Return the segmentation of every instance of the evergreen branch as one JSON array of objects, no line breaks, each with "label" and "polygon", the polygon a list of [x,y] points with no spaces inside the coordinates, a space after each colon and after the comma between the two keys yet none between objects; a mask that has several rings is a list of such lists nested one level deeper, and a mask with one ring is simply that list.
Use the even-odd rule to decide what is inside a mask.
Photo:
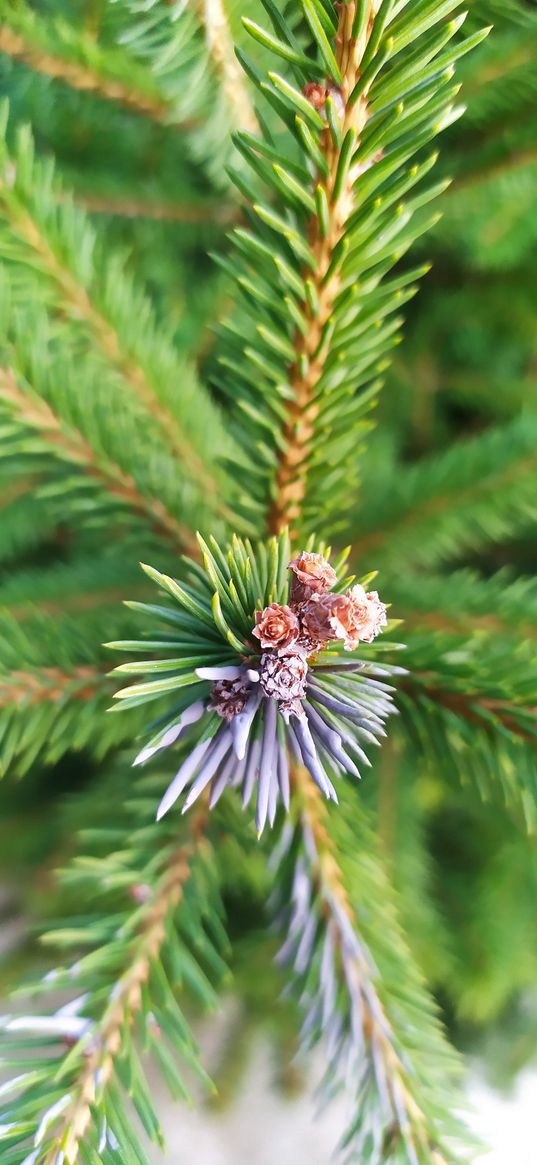
[{"label": "evergreen branch", "polygon": [[159,960],[166,940],[169,921],[179,905],[184,894],[185,886],[191,875],[192,858],[203,835],[206,814],[201,810],[191,823],[193,841],[190,845],[182,844],[173,853],[147,904],[142,910],[135,940],[131,948],[129,962],[114,988],[113,997],[106,1007],[93,1034],[95,1046],[85,1057],[79,1074],[71,1090],[72,1101],[63,1111],[43,1165],[56,1165],[58,1151],[62,1152],[68,1165],[78,1160],[80,1150],[92,1118],[92,1110],[98,1099],[102,1104],[102,1097],[114,1072],[114,1061],[121,1049],[122,1033],[143,1007],[143,990],[151,972],[152,965]]},{"label": "evergreen branch", "polygon": [[[294,836],[285,840],[281,862],[292,885],[289,913],[289,937],[281,954],[285,962],[293,962],[307,1012],[303,1032],[306,1049],[324,1035],[328,1063],[324,1087],[331,1096],[342,1079],[356,1086],[355,1107],[352,1125],[342,1143],[347,1159],[372,1164],[404,1161],[444,1165],[455,1160],[455,1140],[464,1141],[464,1130],[445,1112],[446,1088],[454,1087],[455,1063],[449,1063],[436,1017],[399,932],[385,877],[374,856],[374,845],[354,797],[347,804],[352,827],[345,826],[344,806],[333,821],[301,768],[294,769],[295,789],[299,799],[301,822]],[[369,901],[384,902],[382,924],[377,916],[368,926]],[[289,889],[282,892],[282,903],[288,901]],[[359,895],[359,905],[350,900],[352,895]]]},{"label": "evergreen branch", "polygon": [[[101,644],[110,626],[112,615],[110,608],[81,602],[70,610],[60,603],[61,590],[67,591],[67,577],[58,589],[58,604],[51,633],[51,618],[45,606],[27,604],[22,613],[14,606],[4,605],[0,610],[0,738],[2,742],[1,773],[13,770],[22,776],[38,758],[43,765],[54,764],[68,751],[79,752],[84,749],[99,759],[137,733],[140,722],[138,715],[128,724],[119,717],[105,715],[114,689],[109,676],[109,659]],[[118,617],[126,635],[132,631],[132,616],[113,602],[114,627],[118,628]],[[51,592],[56,574],[40,571],[43,593]],[[15,574],[12,579],[12,595],[20,582],[22,594],[27,580]],[[9,600],[9,584],[1,589]],[[99,732],[94,730],[98,718]]]},{"label": "evergreen branch", "polygon": [[170,123],[171,114],[170,106],[158,93],[144,92],[143,86],[138,90],[134,84],[108,73],[106,55],[97,53],[94,41],[89,41],[85,48],[94,63],[92,68],[78,58],[79,42],[67,36],[68,26],[59,24],[56,45],[62,45],[65,55],[50,50],[46,47],[49,40],[47,29],[40,22],[36,13],[25,12],[23,20],[16,12],[3,7],[0,31],[0,52],[38,72],[54,80],[62,81],[75,90],[92,93],[104,100],[116,103],[130,111],[162,124]]},{"label": "evergreen branch", "polygon": [[237,218],[236,209],[221,202],[214,204],[159,202],[120,195],[116,196],[93,194],[85,194],[78,189],[74,197],[76,204],[92,214],[96,214],[131,219],[146,219],[162,222],[193,224],[215,222],[223,226],[228,225]]},{"label": "evergreen branch", "polygon": [[257,132],[259,128],[256,116],[250,100],[250,96],[244,81],[244,77],[236,58],[223,0],[197,0],[200,18],[205,30],[206,42],[216,73],[221,77],[223,93],[229,105],[233,123],[236,128],[252,133]]},{"label": "evergreen branch", "polygon": [[0,708],[13,705],[22,704],[27,708],[37,704],[62,701],[66,698],[84,700],[89,699],[97,689],[101,689],[105,683],[103,670],[92,666],[82,665],[67,673],[59,668],[51,667],[29,672],[22,670],[12,672],[7,676],[0,676]]},{"label": "evergreen branch", "polygon": [[[321,509],[332,530],[342,523],[356,474],[356,444],[371,425],[368,415],[379,390],[388,350],[399,341],[400,307],[416,293],[415,280],[423,271],[406,272],[385,283],[385,276],[431,222],[424,208],[446,184],[429,187],[405,201],[400,201],[424,179],[437,157],[421,158],[421,150],[462,111],[454,102],[459,88],[452,84],[454,62],[482,40],[483,32],[454,42],[465,15],[444,21],[458,6],[455,0],[439,8],[429,0],[416,11],[389,1],[342,5],[329,14],[321,0],[300,0],[310,40],[300,39],[270,0],[264,2],[277,36],[246,19],[245,25],[252,38],[283,60],[299,87],[274,70],[265,75],[241,52],[244,69],[287,129],[283,146],[264,125],[262,139],[239,132],[235,143],[254,175],[235,174],[236,184],[247,200],[250,228],[235,231],[235,255],[222,262],[244,296],[245,312],[224,325],[220,385],[236,409],[236,430],[250,464],[238,470],[275,531],[287,524],[311,532]],[[309,55],[313,39],[317,56]]]},{"label": "evergreen branch", "polygon": [[[9,1065],[17,1072],[17,1047],[25,1048],[26,1070],[13,1079],[12,1096],[5,1100],[0,1131],[6,1165],[21,1165],[29,1151],[33,1165],[70,1165],[89,1160],[111,1165],[118,1152],[128,1165],[148,1162],[126,1106],[129,1096],[149,1137],[162,1143],[162,1137],[134,1036],[140,1034],[175,1095],[187,1096],[175,1059],[182,1060],[207,1082],[198,1062],[197,1051],[176,999],[176,987],[187,984],[198,1001],[210,1007],[214,998],[204,967],[219,978],[225,968],[217,948],[222,946],[221,909],[215,884],[211,843],[206,835],[207,809],[202,806],[177,837],[177,826],[161,835],[157,853],[148,846],[146,781],[130,802],[118,849],[110,855],[106,828],[90,830],[103,852],[76,859],[61,879],[91,904],[91,916],[72,920],[45,936],[45,942],[67,949],[74,947],[78,957],[37,984],[32,993],[42,995],[48,990],[66,987],[77,997],[53,1015],[4,1018],[2,1043]],[[110,894],[119,902],[119,911],[111,912]],[[94,896],[98,895],[100,911],[95,910]]]},{"label": "evergreen branch", "polygon": [[[481,583],[464,572],[443,583],[444,594],[460,595],[461,603],[474,589],[473,610],[482,610],[504,584],[505,594],[498,602],[498,616],[489,624],[470,626],[448,618],[453,599],[447,598],[447,626],[433,627],[418,620],[409,623],[406,637],[408,672],[398,689],[403,722],[412,749],[425,756],[451,782],[455,771],[464,785],[471,781],[484,798],[501,795],[501,803],[516,807],[532,830],[537,820],[537,671],[534,646],[533,589],[529,579],[507,585],[503,576]],[[438,580],[424,580],[423,607],[435,593],[443,593]],[[533,639],[524,636],[514,613],[518,610],[533,628]]]},{"label": "evergreen branch", "polygon": [[[210,413],[209,402],[202,399],[202,389],[196,384],[190,409],[185,408],[186,401],[171,398],[170,386],[160,380],[161,376],[186,374],[173,359],[174,368],[162,366],[167,357],[164,337],[158,337],[147,303],[136,301],[134,292],[130,304],[125,280],[122,285],[121,299],[111,284],[110,275],[104,297],[102,283],[96,287],[95,272],[86,268],[86,281],[81,277],[80,256],[86,248],[94,249],[94,239],[89,235],[83,215],[77,218],[71,202],[65,204],[65,232],[60,229],[53,200],[43,213],[43,205],[35,200],[39,184],[39,167],[36,166],[35,182],[30,186],[27,173],[20,184],[0,182],[0,206],[9,228],[7,255],[11,258],[12,236],[27,249],[30,269],[34,268],[36,260],[58,296],[58,307],[79,326],[87,327],[92,340],[98,344],[106,362],[123,377],[130,395],[139,402],[186,473],[208,497],[213,497],[216,511],[231,519],[231,514],[222,496],[221,479],[210,472],[206,452],[202,455],[192,409],[197,406],[202,414]],[[125,328],[127,321],[130,326],[141,308],[141,333],[133,334],[129,343]],[[18,154],[14,160],[16,170],[25,168],[28,143],[21,143]],[[114,260],[107,254],[107,268],[112,271]],[[94,297],[100,292],[101,302],[97,304]]]},{"label": "evergreen branch", "polygon": [[139,575],[139,571],[117,560],[115,555],[111,559],[86,553],[67,562],[43,568],[15,571],[0,581],[0,609],[7,611],[12,619],[19,623],[37,616],[55,617],[61,619],[62,615],[82,614],[106,607],[117,617],[117,610],[127,593],[136,599],[148,598],[150,591]]},{"label": "evergreen branch", "polygon": [[534,418],[528,415],[516,419],[509,425],[487,431],[481,435],[406,468],[397,462],[391,468],[385,465],[377,489],[368,491],[367,504],[354,519],[354,526],[362,530],[353,547],[356,562],[375,554],[376,561],[386,565],[409,561],[416,565],[432,565],[458,557],[464,550],[509,537],[532,523],[537,515],[535,485],[537,470],[535,446],[537,428]]},{"label": "evergreen branch", "polygon": [[482,642],[502,636],[512,642],[534,638],[537,634],[537,585],[532,577],[515,578],[511,570],[506,568],[489,578],[482,578],[476,571],[469,569],[459,570],[447,576],[416,574],[401,572],[391,581],[390,592],[393,602],[393,609],[411,631],[427,629],[468,638],[479,637]]},{"label": "evergreen branch", "polygon": [[104,488],[110,497],[144,519],[162,536],[175,546],[198,547],[190,531],[181,525],[157,497],[148,498],[141,494],[134,480],[103,454],[97,454],[79,432],[66,426],[55,414],[46,401],[20,388],[11,370],[0,369],[0,401],[21,426],[38,434],[57,463],[58,468],[68,463],[82,470]]},{"label": "evergreen branch", "polygon": [[[294,526],[299,521],[306,492],[304,469],[310,455],[315,433],[313,421],[318,411],[315,401],[316,389],[322,374],[326,352],[323,336],[332,315],[342,283],[340,270],[330,275],[334,254],[344,238],[346,227],[355,207],[354,186],[360,169],[359,164],[348,166],[343,182],[336,183],[341,166],[341,144],[335,144],[329,128],[323,130],[319,145],[326,167],[319,181],[320,197],[329,206],[330,228],[325,231],[318,215],[313,216],[308,233],[312,260],[312,285],[311,298],[315,306],[306,306],[304,328],[295,337],[296,359],[290,371],[289,382],[293,395],[283,433],[284,444],[276,474],[275,498],[268,522],[270,532],[279,534],[286,525]],[[356,4],[352,2],[340,5],[336,44],[336,62],[341,75],[340,90],[345,109],[341,127],[341,143],[349,137],[358,145],[368,117],[367,97],[364,93],[351,106],[348,99],[355,91],[363,59],[372,34],[380,0],[372,0],[367,22],[359,38],[355,37]]]}]

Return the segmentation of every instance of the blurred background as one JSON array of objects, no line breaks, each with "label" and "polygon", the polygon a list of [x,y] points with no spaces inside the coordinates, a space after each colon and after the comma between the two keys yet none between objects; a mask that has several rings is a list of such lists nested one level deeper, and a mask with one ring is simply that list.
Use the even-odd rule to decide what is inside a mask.
[{"label": "blurred background", "polygon": [[[417,297],[406,307],[405,342],[394,355],[380,403],[378,423],[362,460],[362,479],[373,494],[382,487],[386,464],[404,467],[493,428],[502,435],[537,414],[537,9],[532,0],[476,0],[469,4],[468,30],[493,22],[493,35],[459,70],[467,116],[443,136],[437,174],[454,178],[442,201],[443,216],[412,258],[433,264]],[[31,122],[39,154],[54,154],[59,171],[106,241],[127,248],[129,268],[146,284],[159,316],[171,327],[178,347],[190,351],[205,378],[211,376],[215,321],[230,312],[226,279],[208,255],[226,249],[225,233],[240,212],[226,177],[228,123],[223,109],[204,109],[211,127],[201,141],[189,124],[199,113],[199,94],[164,69],[152,89],[141,60],[130,74],[113,47],[129,42],[114,5],[103,0],[45,0],[33,5],[0,4],[0,89],[9,97],[14,123]],[[534,1161],[537,1097],[537,842],[495,809],[461,794],[458,782],[440,787],[425,770],[416,784],[434,894],[433,907],[443,918],[445,942],[440,950],[422,918],[415,937],[416,953],[437,995],[452,1039],[468,1058],[475,1126],[490,1144],[489,1165],[528,1165]],[[266,885],[254,871],[228,887],[228,907],[236,940],[235,991],[220,1017],[199,1027],[221,1093],[218,1108],[197,1114],[166,1112],[170,1164],[195,1151],[200,1164],[328,1161],[340,1123],[334,1110],[312,1125],[313,1103],[301,1092],[304,1078],[316,1065],[296,1066],[291,1010],[271,1003],[281,989],[270,946],[251,945]],[[99,764],[83,751],[46,770],[33,766],[22,784],[11,781],[4,787],[0,831],[1,991],[44,958],[32,936],[35,922],[56,914],[52,872],[70,852],[72,799],[91,798]],[[491,462],[482,469],[487,492],[520,489],[520,518],[515,530],[451,564],[477,566],[485,578],[505,566],[528,576],[535,573],[537,550],[529,500],[537,488],[537,449],[497,466],[491,445]],[[412,933],[412,902],[405,899],[404,882],[425,875],[410,869],[404,834],[390,839],[389,805],[384,820],[387,847],[401,872],[402,907]],[[60,532],[36,546],[24,547],[22,565],[47,565],[68,553]],[[240,10],[257,11],[255,3],[228,5],[238,39]],[[463,476],[450,495],[453,508],[465,508]],[[118,101],[112,95],[111,76],[123,87]],[[397,790],[398,812],[405,821],[404,794]],[[169,116],[145,116],[160,103]],[[112,638],[114,626],[103,626],[103,639]]]}]

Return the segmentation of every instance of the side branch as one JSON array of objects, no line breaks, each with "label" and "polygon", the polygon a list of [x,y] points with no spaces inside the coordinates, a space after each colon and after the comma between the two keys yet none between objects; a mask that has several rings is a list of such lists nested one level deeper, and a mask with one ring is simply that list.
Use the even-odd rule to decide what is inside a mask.
[{"label": "side branch", "polygon": [[59,464],[67,462],[83,468],[84,472],[97,481],[112,497],[145,520],[176,547],[181,546],[197,555],[197,544],[191,532],[180,524],[158,499],[145,497],[139,490],[133,478],[122,471],[119,466],[97,455],[81,433],[73,429],[67,429],[44,400],[26,393],[19,387],[11,370],[0,368],[0,405],[4,404],[20,424],[40,434],[46,441],[52,455],[57,457]]},{"label": "side branch", "polygon": [[222,0],[199,0],[199,8],[200,18],[205,29],[207,46],[215,68],[221,79],[223,90],[232,112],[235,127],[255,134],[259,128],[242,72],[235,55],[234,46],[223,5]]},{"label": "side branch", "polygon": [[[334,146],[331,132],[327,127],[321,135],[320,148],[327,164],[327,175],[317,175],[316,183],[321,189],[329,208],[329,228],[325,235],[319,216],[313,215],[309,229],[309,241],[315,268],[304,275],[313,285],[310,301],[304,300],[301,308],[306,324],[304,332],[297,330],[294,342],[296,358],[289,372],[289,382],[293,395],[284,429],[284,446],[277,471],[275,500],[269,518],[270,533],[279,534],[286,525],[293,525],[299,520],[306,489],[307,464],[318,410],[315,400],[315,391],[322,373],[327,351],[323,338],[331,317],[340,287],[339,272],[330,273],[335,252],[344,235],[346,225],[355,207],[354,186],[360,169],[356,164],[350,166],[340,193],[335,190],[341,151]],[[353,103],[348,102],[360,75],[360,65],[373,29],[378,0],[371,2],[369,20],[361,36],[354,40],[353,31],[357,4],[352,0],[346,4],[339,4],[339,23],[335,48],[336,60],[342,75],[342,84],[336,98],[343,104],[341,135],[343,143],[349,130],[353,131],[358,144],[368,117],[367,95],[363,94]]]},{"label": "side branch", "polygon": [[22,709],[41,704],[63,701],[67,698],[84,701],[90,698],[107,684],[105,670],[89,665],[80,665],[69,670],[53,667],[40,667],[29,670],[20,669],[0,677],[0,708],[17,705]]},{"label": "side branch", "polygon": [[77,1079],[71,1091],[72,1100],[62,1114],[43,1165],[57,1165],[58,1153],[62,1152],[66,1165],[72,1165],[79,1160],[79,1153],[92,1118],[92,1108],[100,1102],[114,1073],[114,1058],[121,1052],[122,1032],[142,1009],[144,988],[149,978],[152,964],[159,959],[167,937],[167,929],[171,916],[180,903],[190,874],[191,862],[205,827],[206,810],[202,809],[192,823],[192,841],[181,845],[176,849],[144,910],[132,948],[130,963],[118,981],[102,1015],[93,1027],[92,1036]]},{"label": "side branch", "polygon": [[215,499],[215,505],[219,513],[228,518],[233,517],[224,503],[216,482],[208,471],[206,464],[183,432],[175,417],[159,398],[152,383],[145,370],[129,351],[124,351],[118,331],[92,300],[88,291],[58,257],[35,220],[27,209],[14,206],[11,202],[7,211],[13,228],[43,264],[47,273],[57,286],[70,316],[75,320],[82,320],[94,336],[106,360],[119,372],[158,427],[161,435],[179,460],[200,487]]},{"label": "side branch", "polygon": [[27,65],[35,71],[56,80],[61,80],[75,90],[91,92],[105,100],[114,102],[133,112],[140,114],[159,123],[167,123],[170,119],[170,109],[166,102],[138,91],[117,80],[103,76],[81,64],[47,52],[11,29],[4,23],[0,28],[0,51],[15,60]]}]

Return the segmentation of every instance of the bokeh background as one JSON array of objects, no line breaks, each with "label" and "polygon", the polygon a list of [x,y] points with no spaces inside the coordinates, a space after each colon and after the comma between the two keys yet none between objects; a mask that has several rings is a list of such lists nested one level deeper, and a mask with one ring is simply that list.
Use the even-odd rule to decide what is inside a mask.
[{"label": "bokeh background", "polygon": [[[459,69],[467,116],[444,135],[438,173],[454,179],[442,202],[443,217],[413,255],[433,264],[418,297],[408,305],[405,343],[395,353],[380,404],[378,426],[363,457],[362,478],[372,496],[381,489],[387,464],[401,466],[445,452],[460,438],[469,441],[493,426],[499,441],[482,470],[483,503],[520,491],[519,520],[478,553],[471,547],[451,567],[477,565],[485,577],[506,566],[531,577],[537,562],[534,515],[537,495],[537,448],[509,456],[509,434],[531,426],[537,410],[537,9],[532,0],[472,0],[467,27],[495,24],[490,40]],[[78,66],[99,79],[100,47],[109,48],[117,32],[113,5],[99,0],[46,1],[28,6],[0,3],[0,89],[10,100],[13,122],[31,122],[39,154],[54,153],[59,170],[104,237],[129,249],[129,264],[149,289],[160,316],[173,327],[178,346],[188,346],[204,377],[210,375],[216,318],[224,319],[230,308],[226,281],[207,253],[225,249],[225,234],[239,212],[225,178],[222,136],[227,130],[214,109],[212,143],[196,159],[196,141],[190,133],[185,166],[185,134],[104,97],[98,87],[71,85],[65,66],[81,33],[88,52]],[[420,934],[422,963],[437,992],[451,1036],[468,1057],[475,1125],[491,1145],[490,1165],[528,1165],[534,1158],[537,1078],[537,841],[493,808],[461,796],[457,781],[441,794],[429,775],[421,790],[435,889],[435,906],[445,920],[445,947],[434,950]],[[200,1164],[327,1161],[339,1123],[336,1111],[312,1126],[312,1102],[300,1092],[303,1080],[317,1065],[295,1066],[292,1018],[284,1005],[275,1010],[270,944],[254,966],[249,941],[259,919],[254,878],[247,891],[241,883],[227,905],[237,934],[236,992],[220,1018],[200,1027],[227,1111],[180,1115],[166,1111],[171,1163],[194,1151]],[[2,937],[0,988],[4,994],[10,984],[43,958],[33,938],[34,923],[55,915],[52,871],[70,852],[73,795],[92,798],[97,764],[82,752],[45,771],[34,766],[21,785],[11,781],[3,790],[0,853]],[[465,508],[467,484],[456,473],[437,521],[448,524]],[[405,857],[405,833],[392,838],[388,802],[384,840],[401,872],[404,911],[404,879],[414,876]],[[66,552],[60,536],[25,552],[28,565],[48,565]],[[239,5],[229,5],[239,39]],[[186,121],[189,95],[182,94]]]}]

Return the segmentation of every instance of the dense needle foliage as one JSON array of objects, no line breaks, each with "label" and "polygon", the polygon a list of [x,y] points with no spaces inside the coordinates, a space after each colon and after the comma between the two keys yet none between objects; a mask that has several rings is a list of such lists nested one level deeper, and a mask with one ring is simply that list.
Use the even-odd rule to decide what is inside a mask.
[{"label": "dense needle foliage", "polygon": [[[268,1004],[282,1048],[325,1049],[325,1097],[345,1088],[352,1108],[340,1145],[343,1160],[369,1165],[451,1165],[471,1158],[472,1141],[461,1114],[461,1064],[449,1041],[493,1047],[507,1028],[503,1075],[535,1054],[537,1027],[528,999],[535,983],[537,604],[532,543],[537,515],[534,268],[537,179],[537,12],[525,1],[395,0],[247,0],[43,0],[0,0],[0,300],[0,767],[3,774],[2,871],[19,886],[17,907],[47,918],[44,952],[17,950],[3,982],[35,977],[1,1025],[0,1141],[3,1165],[145,1165],[147,1157],[130,1105],[151,1139],[162,1139],[146,1073],[149,1056],[177,1097],[186,1096],[193,1073],[210,1089],[190,1027],[198,1008],[213,1008],[234,977],[252,1022]],[[287,574],[302,550],[331,577],[304,591]],[[278,619],[275,644],[257,634],[263,608]],[[228,723],[221,693],[235,701]],[[283,982],[294,1004],[277,1002]]]}]

